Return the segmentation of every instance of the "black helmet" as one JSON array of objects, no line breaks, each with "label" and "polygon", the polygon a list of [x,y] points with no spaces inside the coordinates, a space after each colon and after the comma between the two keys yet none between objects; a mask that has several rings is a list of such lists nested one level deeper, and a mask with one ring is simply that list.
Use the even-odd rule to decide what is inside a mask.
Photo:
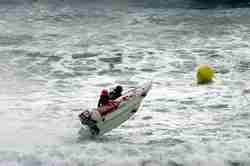
[{"label": "black helmet", "polygon": [[121,93],[123,90],[122,86],[118,85],[117,87],[116,85],[115,91]]}]

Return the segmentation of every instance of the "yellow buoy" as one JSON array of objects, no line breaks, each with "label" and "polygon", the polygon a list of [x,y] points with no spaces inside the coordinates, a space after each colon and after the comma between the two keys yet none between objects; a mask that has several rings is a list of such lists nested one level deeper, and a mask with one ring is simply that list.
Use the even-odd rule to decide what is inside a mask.
[{"label": "yellow buoy", "polygon": [[213,81],[214,73],[214,69],[208,65],[204,64],[200,65],[199,65],[197,70],[197,74],[196,75],[198,84],[202,84],[211,83]]}]

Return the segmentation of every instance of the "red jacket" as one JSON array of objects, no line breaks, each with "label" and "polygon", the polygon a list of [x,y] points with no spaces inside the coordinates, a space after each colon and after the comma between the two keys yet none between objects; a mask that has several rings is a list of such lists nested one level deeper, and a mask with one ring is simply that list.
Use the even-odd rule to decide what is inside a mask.
[{"label": "red jacket", "polygon": [[116,109],[117,109],[118,105],[119,107],[119,102],[111,100],[109,100],[109,102],[105,105],[101,107],[97,108],[97,111],[102,115],[100,116],[104,116],[109,113]]}]

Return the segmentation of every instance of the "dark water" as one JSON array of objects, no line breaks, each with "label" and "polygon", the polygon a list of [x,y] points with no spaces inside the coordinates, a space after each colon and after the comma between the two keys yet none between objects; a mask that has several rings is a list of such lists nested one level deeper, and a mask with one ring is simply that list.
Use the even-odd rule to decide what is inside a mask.
[{"label": "dark water", "polygon": [[[96,165],[135,165],[200,166],[250,166],[250,149],[249,145],[250,131],[249,113],[250,91],[249,83],[250,77],[250,34],[250,12],[247,1],[188,1],[181,0],[171,1],[144,1],[140,0],[130,1],[66,1],[31,1],[19,0],[1,1],[0,10],[0,120],[0,165],[16,166],[51,165],[65,166]],[[81,109],[95,107],[101,88],[111,86],[115,84],[121,84],[127,89],[151,79],[153,80],[153,88],[145,99],[139,112],[131,119],[118,128],[98,139],[93,140],[78,134],[81,126],[77,117]],[[216,71],[216,80],[214,84],[203,86],[194,86],[196,65],[206,63],[214,67]]]}]

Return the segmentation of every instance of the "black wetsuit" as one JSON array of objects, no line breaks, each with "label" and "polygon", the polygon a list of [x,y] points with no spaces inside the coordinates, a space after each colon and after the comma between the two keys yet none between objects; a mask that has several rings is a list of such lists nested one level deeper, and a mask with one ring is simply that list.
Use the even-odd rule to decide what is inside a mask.
[{"label": "black wetsuit", "polygon": [[116,90],[112,90],[109,94],[109,98],[110,100],[114,100],[123,95],[119,92],[114,91]]}]

